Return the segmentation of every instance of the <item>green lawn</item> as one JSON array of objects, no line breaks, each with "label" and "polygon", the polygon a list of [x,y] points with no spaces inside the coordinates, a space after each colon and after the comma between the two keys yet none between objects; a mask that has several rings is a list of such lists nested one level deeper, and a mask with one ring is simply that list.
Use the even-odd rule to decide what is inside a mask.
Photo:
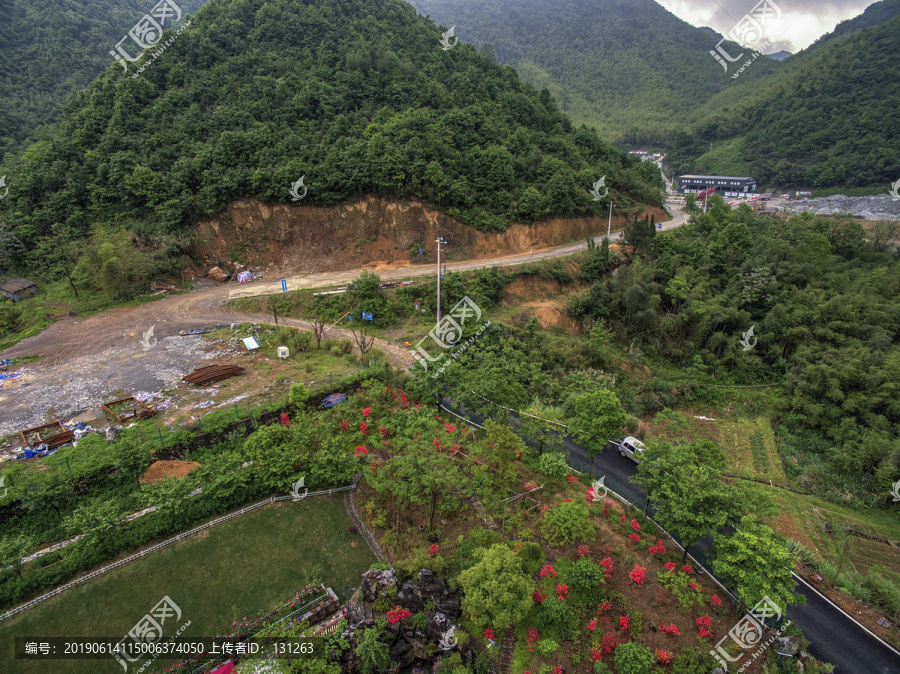
[{"label": "green lawn", "polygon": [[[192,621],[182,637],[208,637],[231,632],[232,621],[259,617],[293,598],[294,593],[313,580],[314,568],[320,567],[321,579],[341,595],[348,583],[358,587],[361,574],[376,560],[361,535],[349,534],[350,523],[341,496],[312,498],[296,503],[288,501],[265,507],[216,526],[70,590],[14,618],[0,623],[0,672],[7,674],[53,672],[95,674],[124,672],[115,660],[48,660],[36,663],[13,660],[14,637],[69,636],[122,637],[167,594],[182,610],[181,622],[173,624],[173,631],[187,620]],[[149,671],[162,671],[162,665]]]}]

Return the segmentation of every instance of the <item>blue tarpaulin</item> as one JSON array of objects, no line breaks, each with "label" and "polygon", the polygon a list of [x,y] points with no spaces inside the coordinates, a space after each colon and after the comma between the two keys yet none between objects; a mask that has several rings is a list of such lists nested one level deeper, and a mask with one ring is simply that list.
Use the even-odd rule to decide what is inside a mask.
[{"label": "blue tarpaulin", "polygon": [[328,408],[332,408],[336,404],[346,402],[347,398],[345,394],[335,393],[328,396],[323,400],[323,406]]}]

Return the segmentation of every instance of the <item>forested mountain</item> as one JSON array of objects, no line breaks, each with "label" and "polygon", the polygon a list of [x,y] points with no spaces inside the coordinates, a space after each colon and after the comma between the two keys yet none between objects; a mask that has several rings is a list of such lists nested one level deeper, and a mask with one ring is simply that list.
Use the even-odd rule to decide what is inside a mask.
[{"label": "forested mountain", "polygon": [[308,192],[304,204],[331,205],[372,192],[398,198],[420,198],[451,215],[482,229],[502,229],[513,220],[528,221],[553,215],[605,214],[605,202],[593,202],[589,189],[604,174],[612,197],[624,207],[660,202],[662,183],[658,171],[603,143],[593,131],[574,128],[548,95],[522,83],[511,68],[503,68],[468,45],[442,50],[440,29],[400,0],[215,0],[192,17],[192,23],[145,72],[126,72],[112,64],[69,108],[57,132],[29,148],[15,165],[6,205],[17,236],[28,250],[52,236],[84,236],[114,222],[142,232],[142,236],[185,233],[201,217],[216,214],[239,197],[290,203],[289,187],[303,175]]},{"label": "forested mountain", "polygon": [[[6,0],[0,4],[0,165],[5,154],[21,143],[40,126],[58,121],[62,107],[114,61],[108,52],[144,15],[152,10],[158,0]],[[193,12],[209,0],[177,0],[177,6],[186,14]]]},{"label": "forested mountain", "polygon": [[[492,0],[486,3],[469,0],[410,0],[416,7],[447,27],[455,26],[455,33],[463,41],[489,44],[501,62],[514,66],[523,79],[548,89],[574,121],[595,127],[605,140],[636,145],[661,143],[675,130],[682,129],[694,119],[694,111],[732,81],[709,53],[720,39],[712,30],[692,27],[652,0],[562,0],[550,3],[537,0]],[[740,78],[748,82],[780,69],[782,65],[770,59],[760,59]],[[726,47],[734,54],[737,47]]]},{"label": "forested mountain", "polygon": [[[758,94],[747,97],[741,104],[712,113],[696,129],[694,135],[678,134],[671,158],[678,173],[690,171],[755,175],[763,184],[850,187],[894,182],[900,175],[900,83],[895,67],[900,55],[900,16],[866,29],[845,31],[847,35],[817,42],[813,47],[785,61],[790,70]],[[713,141],[719,141],[712,154],[702,155]]]}]

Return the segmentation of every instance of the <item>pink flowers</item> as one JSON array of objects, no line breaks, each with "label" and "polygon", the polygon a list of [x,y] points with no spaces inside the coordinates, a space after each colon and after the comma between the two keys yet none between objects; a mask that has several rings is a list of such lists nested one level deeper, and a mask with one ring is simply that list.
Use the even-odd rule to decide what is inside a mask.
[{"label": "pink flowers", "polygon": [[490,640],[494,639],[494,634],[492,629],[488,628],[484,630],[484,636],[485,638]]},{"label": "pink flowers", "polygon": [[344,419],[340,422],[339,427],[342,432],[347,432],[349,429],[349,421],[346,419]]},{"label": "pink flowers", "polygon": [[605,576],[608,581],[611,577],[613,569],[613,562],[609,556],[599,562],[599,565],[605,569]]},{"label": "pink flowers", "polygon": [[371,413],[371,408],[369,407],[367,407],[363,409],[362,413],[364,417],[368,417]]},{"label": "pink flowers", "polygon": [[696,583],[692,582],[690,584],[691,589],[692,589],[699,592],[700,588]]},{"label": "pink flowers", "polygon": [[543,566],[540,572],[540,578],[551,577],[557,577],[557,573],[552,565],[548,563]]},{"label": "pink flowers", "polygon": [[612,606],[611,602],[606,601],[599,603],[598,610],[598,614],[604,612],[609,611],[612,607]]},{"label": "pink flowers", "polygon": [[600,651],[597,647],[593,647],[590,652],[589,658],[592,662],[601,661],[602,659],[602,655]]},{"label": "pink flowers", "polygon": [[665,623],[661,623],[659,626],[660,631],[664,632],[666,634],[676,636],[682,635],[674,623],[669,624]]},{"label": "pink flowers", "polygon": [[699,638],[706,638],[713,639],[714,635],[713,631],[702,626],[699,630]]},{"label": "pink flowers", "polygon": [[568,586],[565,584],[557,584],[558,599],[564,602],[568,595]]},{"label": "pink flowers", "polygon": [[360,430],[364,435],[368,435],[369,431],[369,428],[365,421],[364,421],[360,423]]},{"label": "pink flowers", "polygon": [[721,599],[717,596],[713,595],[710,600],[710,604],[715,607],[719,607],[723,604],[722,603]]},{"label": "pink flowers", "polygon": [[629,535],[630,540],[634,543],[636,544],[640,542],[640,540],[641,540],[639,535],[634,533]]},{"label": "pink flowers", "polygon": [[646,573],[646,568],[639,566],[635,566],[629,574],[629,578],[635,583],[639,585],[643,583],[645,579]]},{"label": "pink flowers", "polygon": [[664,563],[664,568],[670,573],[675,573],[677,566],[677,564],[673,562],[669,562],[665,564]]},{"label": "pink flowers", "polygon": [[586,556],[591,554],[589,547],[585,545],[579,545],[576,552],[579,558]]},{"label": "pink flowers", "polygon": [[689,565],[685,565],[681,567],[681,570],[688,575],[692,575],[693,571],[692,567]]},{"label": "pink flowers", "polygon": [[604,498],[602,515],[605,517],[608,517],[611,508],[613,504],[614,504],[612,500],[608,498]]},{"label": "pink flowers", "polygon": [[638,523],[636,519],[632,519],[630,523],[631,528],[636,532],[640,532],[640,524]]},{"label": "pink flowers", "polygon": [[610,632],[608,632],[603,635],[601,643],[601,650],[602,654],[607,655],[612,653],[618,645],[615,636]]},{"label": "pink flowers", "polygon": [[699,629],[699,636],[702,638],[713,638],[713,632],[711,628],[711,618],[707,615],[702,615],[695,621]]},{"label": "pink flowers", "polygon": [[628,630],[629,626],[629,620],[627,616],[620,616],[619,623],[620,627],[624,630]]},{"label": "pink flowers", "polygon": [[656,649],[654,653],[657,662],[663,665],[667,665],[670,664],[674,657],[672,653],[661,649]]},{"label": "pink flowers", "polygon": [[451,425],[449,422],[445,424],[445,429],[447,433],[451,433],[456,430],[456,427]]},{"label": "pink flowers", "polygon": [[657,541],[656,545],[649,547],[649,551],[652,555],[659,554],[663,554],[667,551],[661,541]]},{"label": "pink flowers", "polygon": [[434,557],[439,551],[439,545],[437,544],[432,544],[430,547],[430,557]]},{"label": "pink flowers", "polygon": [[534,489],[538,486],[536,482],[532,481],[530,481],[525,483],[524,488],[525,490],[529,491]]},{"label": "pink flowers", "polygon": [[593,618],[588,624],[588,629],[593,633],[595,630],[597,626],[597,621]]},{"label": "pink flowers", "polygon": [[539,604],[543,602],[545,598],[541,593],[539,588],[536,588],[533,593],[532,596],[534,603]]},{"label": "pink flowers", "polygon": [[358,457],[369,454],[368,453],[368,449],[364,446],[357,446],[355,449],[354,453],[356,457]]},{"label": "pink flowers", "polygon": [[574,484],[578,482],[578,478],[574,475],[570,474],[566,476],[567,481],[571,484]]},{"label": "pink flowers", "polygon": [[528,630],[528,634],[526,642],[527,647],[530,652],[534,653],[534,644],[538,639],[539,637],[537,629],[534,627],[530,627]]},{"label": "pink flowers", "polygon": [[622,523],[626,522],[627,518],[626,514],[623,512],[620,518],[620,520]]},{"label": "pink flowers", "polygon": [[572,502],[572,500],[568,498],[564,499],[564,502],[569,503],[567,502]]},{"label": "pink flowers", "polygon": [[398,605],[394,609],[387,611],[387,619],[390,624],[394,624],[412,616],[412,613],[407,609],[403,608]]},{"label": "pink flowers", "polygon": [[562,667],[558,665],[554,665],[553,667],[552,674],[564,674]]}]

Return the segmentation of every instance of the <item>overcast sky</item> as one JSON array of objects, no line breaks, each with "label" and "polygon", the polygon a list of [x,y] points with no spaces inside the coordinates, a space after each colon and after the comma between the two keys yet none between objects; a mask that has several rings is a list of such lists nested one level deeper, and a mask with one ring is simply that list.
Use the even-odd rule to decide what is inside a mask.
[{"label": "overcast sky", "polygon": [[[783,39],[772,41],[773,47],[765,51],[772,53],[783,49],[795,53],[808,46],[822,35],[832,30],[839,22],[859,15],[876,0],[771,0],[782,10],[781,22],[789,22],[789,28],[783,31]],[[745,15],[753,9],[759,0],[656,0],[664,7],[685,21],[698,27],[709,26],[724,35]]]}]

